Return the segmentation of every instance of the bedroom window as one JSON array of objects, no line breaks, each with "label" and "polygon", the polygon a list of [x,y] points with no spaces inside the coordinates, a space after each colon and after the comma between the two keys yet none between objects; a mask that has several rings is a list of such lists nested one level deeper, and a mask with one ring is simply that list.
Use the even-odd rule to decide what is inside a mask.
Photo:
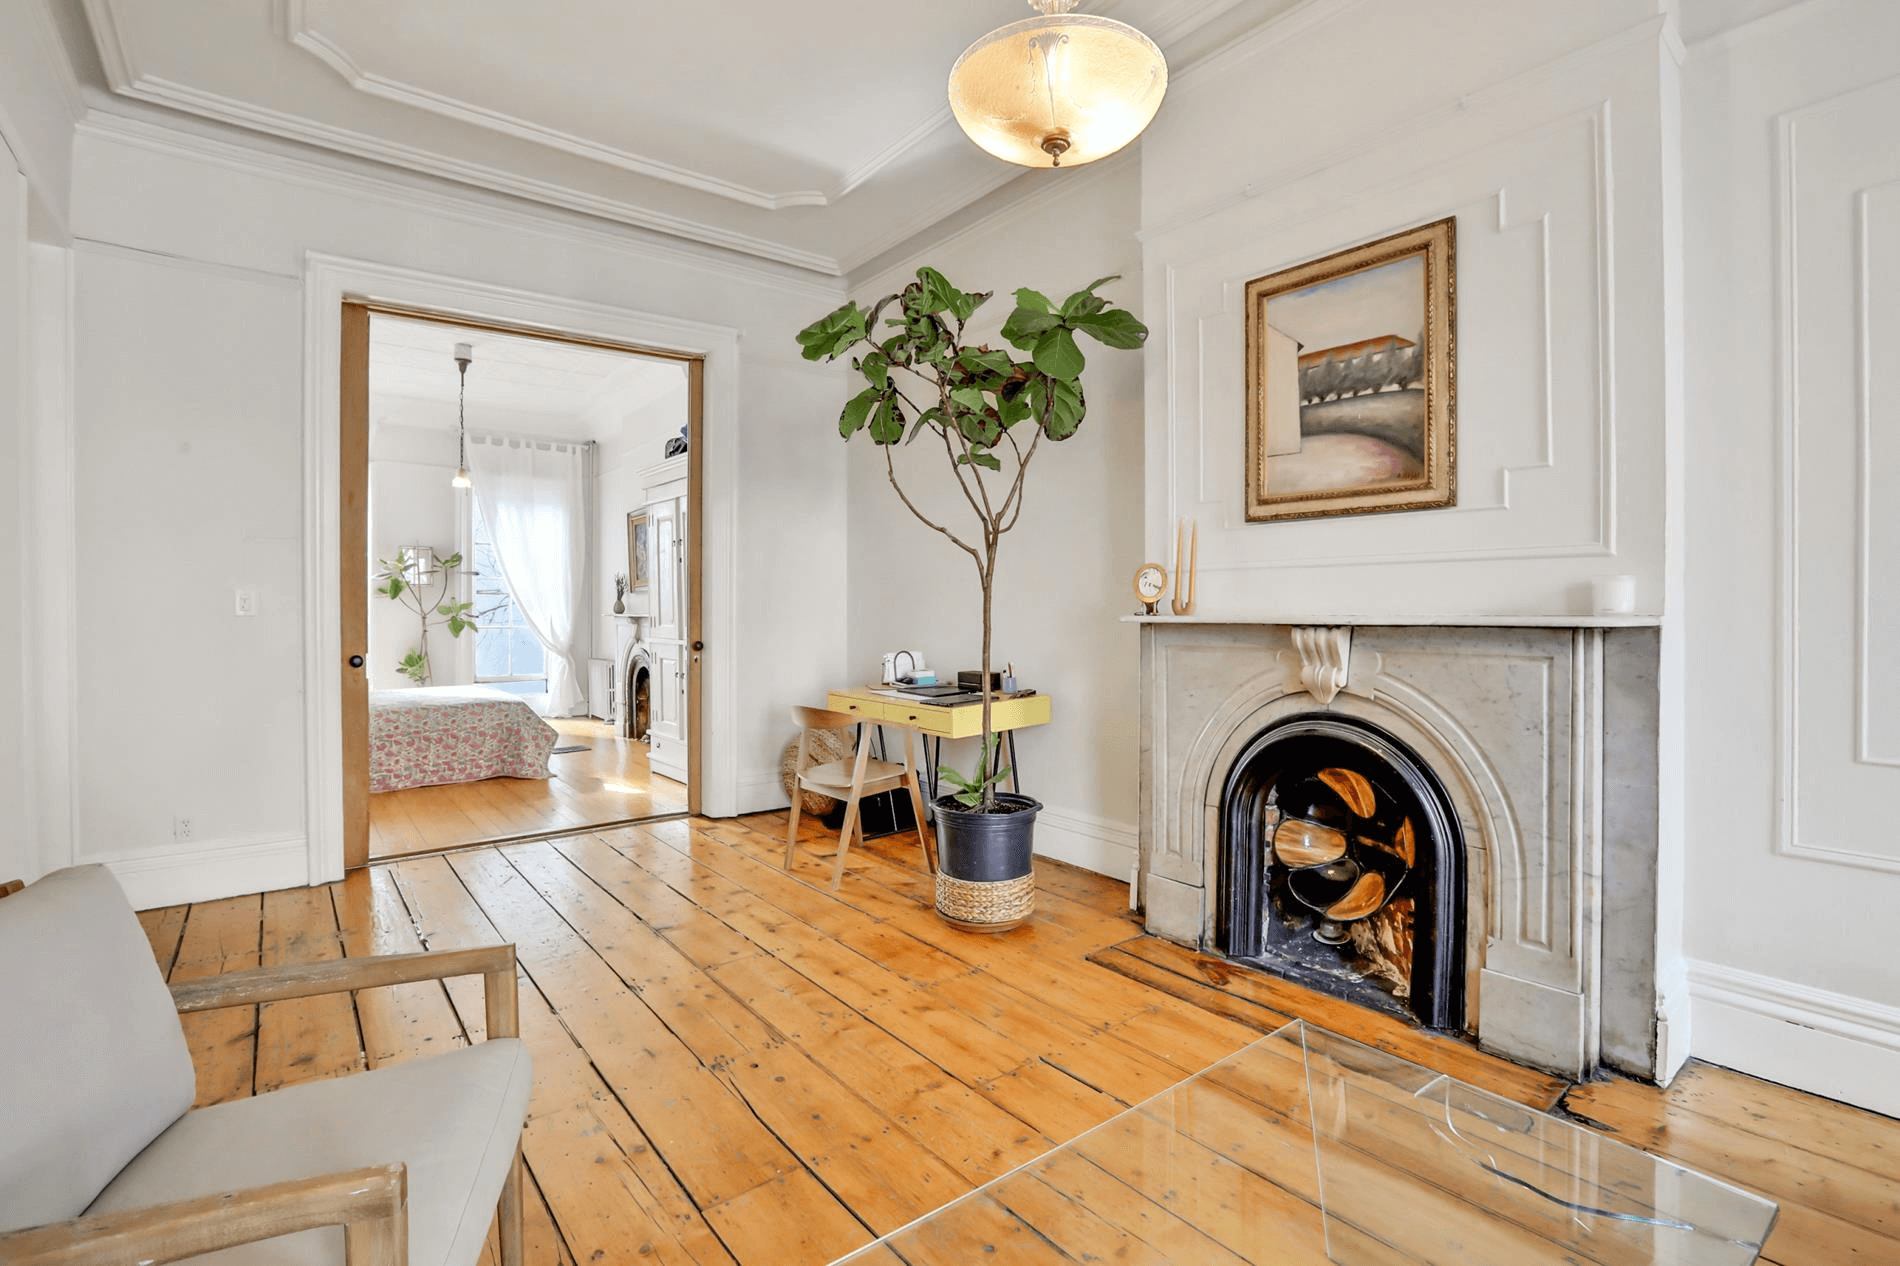
[{"label": "bedroom window", "polygon": [[490,533],[475,498],[470,496],[472,556],[474,567],[474,606],[480,618],[475,643],[476,660],[475,679],[478,683],[493,684],[517,693],[538,693],[546,690],[546,653],[541,641],[523,619],[498,566]]}]

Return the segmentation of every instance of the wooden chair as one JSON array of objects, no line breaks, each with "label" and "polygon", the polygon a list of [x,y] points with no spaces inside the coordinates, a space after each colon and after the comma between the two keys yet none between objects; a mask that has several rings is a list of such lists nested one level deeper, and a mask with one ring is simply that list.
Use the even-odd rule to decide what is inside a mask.
[{"label": "wooden chair", "polygon": [[859,724],[859,716],[822,709],[796,706],[790,711],[801,732],[794,772],[794,785],[783,866],[789,871],[793,862],[801,813],[801,791],[808,790],[846,802],[846,811],[830,888],[835,892],[840,888],[847,852],[854,832],[864,842],[860,798],[903,787],[908,788],[915,815],[917,833],[929,871],[936,871],[935,847],[925,823],[924,809],[912,756],[912,732],[907,726],[893,726],[903,735],[902,763],[870,759],[872,724],[863,725],[855,760],[840,759],[806,768],[812,731],[840,729]]},{"label": "wooden chair", "polygon": [[[107,870],[89,866],[58,871],[0,900],[0,1012],[7,1024],[0,1065],[0,1262],[76,1266],[162,1263],[216,1251],[219,1263],[319,1266],[473,1266],[485,1249],[491,1209],[499,1219],[501,1266],[522,1266],[520,1135],[532,1088],[531,1060],[518,1034],[516,964],[513,945],[258,968],[166,986],[133,909]],[[180,1014],[473,974],[484,977],[486,1040],[440,1054],[193,1110],[195,1079]]]}]

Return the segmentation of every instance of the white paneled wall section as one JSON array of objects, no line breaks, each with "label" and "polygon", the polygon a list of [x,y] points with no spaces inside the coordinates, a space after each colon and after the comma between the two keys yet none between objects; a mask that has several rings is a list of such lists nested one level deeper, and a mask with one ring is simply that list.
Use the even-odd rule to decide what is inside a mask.
[{"label": "white paneled wall section", "polygon": [[1811,3],[1784,9],[1690,47],[1684,95],[1689,377],[1688,560],[1688,825],[1687,944],[1696,1054],[1895,1114],[1900,1107],[1900,976],[1890,932],[1900,903],[1900,840],[1891,823],[1900,796],[1900,674],[1900,365],[1889,351],[1900,334],[1900,19],[1892,4]]}]

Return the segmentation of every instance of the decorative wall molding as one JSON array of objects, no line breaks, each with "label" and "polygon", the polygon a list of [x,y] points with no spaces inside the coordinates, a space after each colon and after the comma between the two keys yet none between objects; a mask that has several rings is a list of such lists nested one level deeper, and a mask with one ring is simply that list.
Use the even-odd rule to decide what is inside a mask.
[{"label": "decorative wall molding", "polygon": [[[1321,553],[1304,551],[1282,563],[1249,558],[1203,562],[1200,569],[1210,573],[1450,562],[1596,558],[1616,557],[1619,533],[1617,366],[1613,304],[1615,259],[1613,102],[1605,97],[1589,107],[1537,120],[1522,130],[1489,139],[1456,157],[1495,149],[1530,136],[1582,124],[1590,135],[1590,201],[1587,233],[1594,264],[1589,305],[1596,348],[1594,425],[1590,439],[1572,438],[1570,444],[1591,447],[1596,472],[1592,496],[1594,521],[1570,539],[1541,545],[1500,544],[1451,548]],[[1217,309],[1192,316],[1178,307],[1182,272],[1206,264],[1203,255],[1187,254],[1166,262],[1165,361],[1168,467],[1166,521],[1194,511],[1181,503],[1177,477],[1184,440],[1192,440],[1199,503],[1224,505],[1223,492],[1207,487],[1210,403],[1205,386],[1210,339],[1226,337],[1237,320],[1240,285],[1230,277]],[[1494,186],[1491,228],[1499,236],[1524,229],[1536,233],[1538,262],[1534,305],[1541,318],[1541,452],[1528,461],[1497,466],[1498,497],[1480,502],[1468,494],[1476,476],[1468,467],[1460,470],[1460,504],[1434,512],[1434,517],[1485,515],[1513,509],[1512,480],[1524,472],[1556,469],[1560,444],[1552,352],[1554,333],[1550,216],[1547,210],[1514,221],[1510,215],[1513,181]],[[1299,177],[1317,179],[1352,170],[1391,142],[1381,136]],[[1366,198],[1389,195],[1433,178],[1433,171],[1414,171],[1358,190]],[[1141,234],[1153,254],[1164,251],[1181,228],[1205,229],[1197,217],[1186,217],[1170,226]],[[1173,385],[1185,378],[1196,385],[1192,411],[1180,407]],[[1328,211],[1276,222],[1276,232],[1325,221]],[[1184,364],[1175,333],[1191,323],[1195,334]],[[1450,206],[1431,204],[1430,215],[1451,213]],[[1653,37],[1654,23],[1645,23],[1640,33]],[[1628,34],[1609,43],[1622,48]],[[1237,204],[1229,200],[1208,215]]]},{"label": "decorative wall molding", "polygon": [[[1803,838],[1801,826],[1801,530],[1802,334],[1799,309],[1802,276],[1801,125],[1844,109],[1852,99],[1900,85],[1898,75],[1783,112],[1773,117],[1777,280],[1773,313],[1777,366],[1775,542],[1776,616],[1774,687],[1775,852],[1864,870],[1900,874],[1900,854],[1878,854],[1841,844],[1816,844]],[[1900,185],[1898,177],[1854,188],[1849,202],[1854,214],[1852,253],[1854,296],[1852,335],[1857,378],[1853,421],[1857,444],[1852,475],[1855,486],[1853,612],[1856,642],[1852,666],[1852,754],[1858,764],[1900,767],[1900,760],[1872,755],[1868,743],[1872,631],[1869,617],[1872,589],[1872,425],[1871,366],[1874,353],[1867,212],[1871,194]]]},{"label": "decorative wall molding", "polygon": [[335,40],[311,28],[305,0],[284,0],[285,38],[329,67],[355,90],[642,175],[762,209],[828,205],[835,199],[819,189],[767,192],[545,126],[365,70],[356,59]]},{"label": "decorative wall molding", "polygon": [[709,816],[730,816],[739,811],[737,579],[739,383],[739,331],[700,322],[312,252],[306,258],[305,298],[303,587],[306,809],[310,883],[342,877],[341,633],[335,622],[340,566],[338,538],[340,306],[346,296],[521,326],[571,332],[705,357],[705,413],[703,539],[703,638],[723,651],[703,669],[700,785],[704,810]]},{"label": "decorative wall molding", "polygon": [[843,294],[842,283],[717,247],[699,246],[665,234],[648,235],[637,229],[618,230],[565,218],[561,212],[500,205],[497,199],[476,192],[423,187],[413,180],[363,170],[346,162],[293,155],[92,109],[77,126],[81,134],[151,152],[214,164],[234,172],[267,175],[312,189],[347,192],[405,210],[452,218],[481,227],[531,233],[553,240],[662,263],[695,268],[792,293],[836,302]]},{"label": "decorative wall molding", "polygon": [[[1856,619],[1855,680],[1855,759],[1864,764],[1900,768],[1900,752],[1882,754],[1874,752],[1872,687],[1874,675],[1875,622],[1872,614],[1875,586],[1875,474],[1874,377],[1877,347],[1883,348],[1873,330],[1874,295],[1872,222],[1874,195],[1900,190],[1900,177],[1858,191],[1855,198],[1854,273],[1855,278],[1856,432],[1855,615]],[[1887,243],[1889,250],[1900,248],[1900,241]],[[1889,546],[1900,550],[1900,540]]]}]

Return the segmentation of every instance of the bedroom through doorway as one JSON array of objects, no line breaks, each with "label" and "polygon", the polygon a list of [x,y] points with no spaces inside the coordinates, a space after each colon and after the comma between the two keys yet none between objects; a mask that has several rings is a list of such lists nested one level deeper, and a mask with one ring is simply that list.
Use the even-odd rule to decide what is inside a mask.
[{"label": "bedroom through doorway", "polygon": [[[505,328],[455,317],[345,303],[343,371],[343,534],[346,645],[364,647],[361,691],[344,690],[346,860],[349,864],[681,814],[693,807],[696,694],[697,481],[693,454],[700,422],[700,360],[574,336]],[[351,591],[366,593],[357,640],[349,636]]]}]

